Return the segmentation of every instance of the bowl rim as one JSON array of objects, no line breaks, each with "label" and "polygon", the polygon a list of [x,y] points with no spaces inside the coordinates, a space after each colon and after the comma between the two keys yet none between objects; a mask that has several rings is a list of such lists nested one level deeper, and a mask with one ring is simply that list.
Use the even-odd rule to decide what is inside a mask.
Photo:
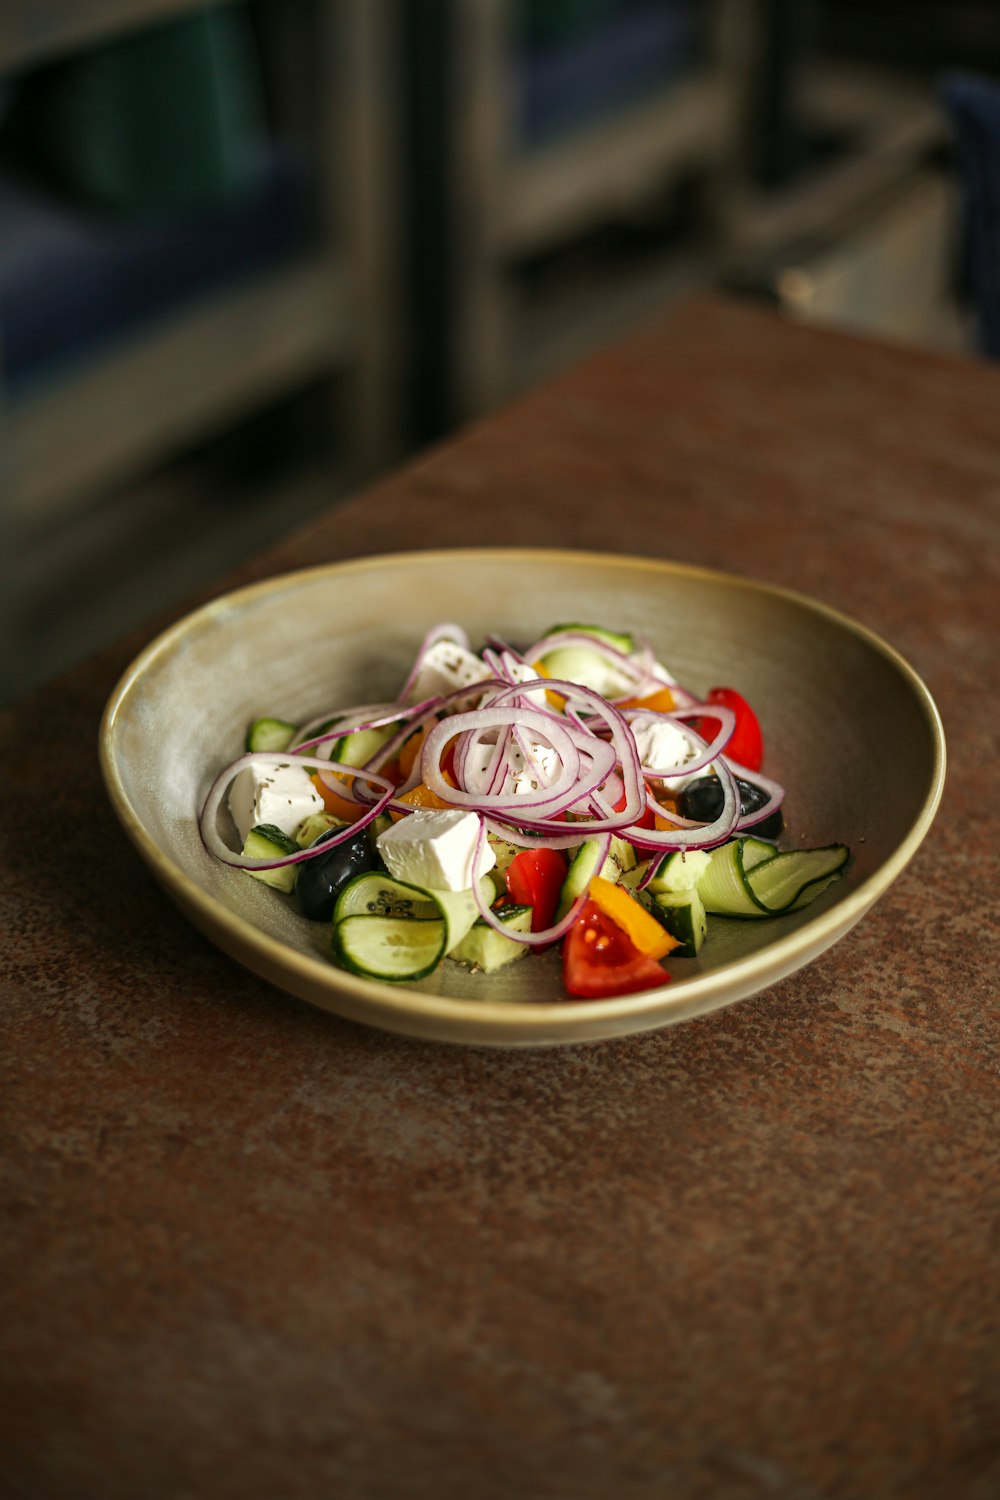
[{"label": "bowl rim", "polygon": [[[608,1035],[607,1026],[623,1032],[695,1017],[770,987],[848,930],[898,877],[926,837],[940,804],[946,776],[947,752],[941,715],[926,683],[900,653],[874,631],[834,607],[794,589],[703,566],[629,554],[567,549],[514,547],[468,548],[459,546],[362,556],[283,571],[217,594],[165,627],[140,651],[121,674],[103,709],[99,731],[99,762],[105,788],[120,824],[156,878],[202,931],[241,963],[237,950],[249,949],[263,967],[244,964],[304,999],[317,987],[362,1003],[345,1010],[334,1003],[319,1007],[391,1030],[419,1020],[455,1026],[484,1042],[513,1030],[543,1040],[554,1032]],[[523,1001],[453,996],[363,978],[294,948],[230,909],[179,867],[148,832],[127,791],[116,762],[115,739],[119,717],[136,685],[193,629],[211,624],[213,617],[252,605],[256,599],[347,573],[448,564],[470,566],[484,562],[603,568],[612,565],[664,577],[708,582],[769,597],[819,615],[884,657],[907,684],[927,725],[934,751],[931,776],[918,813],[904,837],[869,876],[831,906],[754,952],[719,968],[636,994],[601,1000]],[[298,981],[296,987],[270,976],[275,969]],[[219,928],[227,942],[214,937]]]}]

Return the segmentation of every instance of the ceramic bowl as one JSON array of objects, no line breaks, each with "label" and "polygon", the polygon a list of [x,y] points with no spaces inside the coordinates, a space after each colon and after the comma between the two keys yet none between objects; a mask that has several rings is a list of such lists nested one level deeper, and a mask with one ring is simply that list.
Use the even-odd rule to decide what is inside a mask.
[{"label": "ceramic bowl", "polygon": [[[215,599],[163,633],[131,664],[108,703],[101,729],[101,765],[113,808],[143,859],[193,924],[240,964],[295,996],[343,1017],[404,1034],[454,1043],[515,1046],[594,1041],[682,1021],[756,993],[816,958],[857,922],[909,862],[931,824],[943,786],[945,751],[939,716],[926,687],[897,653],[862,626],[805,597],[731,576],[663,562],[570,552],[496,549],[378,556],[279,576]],[[298,723],[342,704],[395,697],[426,629],[443,618],[462,623],[477,646],[488,632],[525,644],[556,622],[580,619],[645,634],[680,681],[699,694],[718,684],[738,687],[759,712],[767,748],[765,770],[784,785],[787,847],[847,843],[853,852],[846,875],[800,914],[757,922],[715,918],[699,958],[669,962],[671,980],[661,988],[611,1000],[584,1002],[563,998],[558,952],[530,956],[490,976],[445,961],[435,975],[410,987],[379,983],[340,971],[329,958],[329,931],[298,916],[293,901],[211,858],[200,842],[196,821],[208,787],[221,769],[242,751],[247,724],[265,713]]]}]

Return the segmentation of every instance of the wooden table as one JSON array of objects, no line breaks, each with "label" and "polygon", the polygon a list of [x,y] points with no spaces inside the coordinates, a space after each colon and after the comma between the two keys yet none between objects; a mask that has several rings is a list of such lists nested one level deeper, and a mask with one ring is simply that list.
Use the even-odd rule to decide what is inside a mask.
[{"label": "wooden table", "polygon": [[601,1046],[522,1054],[421,1045],[336,1021],[246,975],[194,933],[156,887],[116,825],[99,783],[95,743],[101,705],[149,630],[117,645],[3,715],[3,930],[0,936],[2,1183],[0,1234],[0,1495],[26,1500],[295,1500],[299,1497],[546,1497],[659,1500],[663,1497],[994,1497],[1000,1490],[997,741],[1000,472],[1000,370],[790,327],[756,308],[696,300],[550,387],[484,421],[218,583],[371,551],[511,541],[644,553],[726,569],[808,592],[873,627],[914,663],[938,699],[950,739],[950,778],[935,829],[911,866],[847,941],[761,996],[684,1026]]}]

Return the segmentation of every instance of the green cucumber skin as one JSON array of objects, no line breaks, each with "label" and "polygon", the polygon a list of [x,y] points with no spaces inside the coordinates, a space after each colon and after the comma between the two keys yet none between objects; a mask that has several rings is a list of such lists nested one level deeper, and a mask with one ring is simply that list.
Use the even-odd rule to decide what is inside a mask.
[{"label": "green cucumber skin", "polygon": [[[389,983],[410,983],[428,976],[440,965],[446,945],[446,924],[439,918],[397,917],[368,912],[353,914],[335,924],[332,934],[332,944],[335,957],[342,967],[355,974]],[[410,961],[396,966],[389,960],[402,957],[404,950],[409,950]]]},{"label": "green cucumber skin", "polygon": [[580,845],[570,863],[564,880],[556,913],[556,921],[561,920],[576,900],[583,894],[593,877],[599,874],[603,864],[600,852],[600,841],[590,838]]},{"label": "green cucumber skin", "polygon": [[703,902],[694,888],[678,892],[664,892],[654,897],[650,909],[664,927],[681,944],[669,957],[696,957],[703,945],[707,934],[707,915]]},{"label": "green cucumber skin", "polygon": [[648,882],[646,888],[651,894],[672,893],[696,889],[701,875],[706,871],[710,857],[703,851],[693,850],[689,851],[677,850],[664,856],[652,878]]},{"label": "green cucumber skin", "polygon": [[346,884],[338,897],[333,916],[334,925],[354,915],[376,915],[438,920],[443,920],[444,915],[439,904],[424,889],[398,881],[387,875],[375,871],[359,875]]},{"label": "green cucumber skin", "polygon": [[[849,857],[848,846],[836,844],[805,850],[762,852],[769,847],[759,840],[745,841],[737,838],[713,851],[712,863],[697,887],[708,913],[738,918],[773,917],[804,908],[834,880],[841,875]],[[758,862],[745,866],[744,842],[751,842],[750,857]],[[783,893],[780,902],[773,898],[778,892]]]},{"label": "green cucumber skin", "polygon": [[[527,955],[531,947],[499,932],[480,917],[459,944],[449,952],[449,958],[486,973],[491,973]],[[516,931],[531,931],[532,910],[531,906],[509,906],[495,912],[502,922]]]},{"label": "green cucumber skin", "polygon": [[[761,885],[769,886],[775,879],[780,870],[799,868],[800,872],[797,878],[800,882],[791,898],[773,910],[786,911],[801,909],[811,903],[820,892],[841,875],[849,857],[849,849],[843,845],[831,845],[812,850],[783,851],[750,872],[749,877],[760,899],[764,899],[756,886]],[[801,867],[808,856],[818,856],[826,853],[830,858],[824,869],[822,864],[815,874],[804,880],[801,879]]]},{"label": "green cucumber skin", "polygon": [[365,765],[391,737],[397,727],[393,725],[384,728],[355,731],[334,742],[331,751],[331,759],[343,765],[358,768]]},{"label": "green cucumber skin", "polygon": [[[427,928],[436,923],[440,930],[440,941],[432,968],[464,941],[477,919],[479,910],[473,891],[437,891],[408,884],[381,872],[367,872],[350,881],[338,896],[332,920],[332,941],[335,954],[351,971],[394,982],[400,978],[420,978],[432,970],[418,966],[402,976],[394,972],[390,953],[385,953],[380,962],[376,946],[380,935],[387,941],[390,934],[402,939],[408,924],[418,923]],[[480,899],[488,901],[492,886],[488,876],[482,876],[479,883]],[[383,928],[350,926],[360,919],[377,919],[383,923]],[[358,943],[366,945],[367,957],[359,958]]]},{"label": "green cucumber skin", "polygon": [[246,749],[251,752],[265,752],[282,753],[288,748],[298,731],[295,725],[274,717],[263,717],[256,720],[251,724],[246,737]]},{"label": "green cucumber skin", "polygon": [[546,637],[570,632],[591,636],[627,654],[635,649],[635,638],[629,633],[613,631],[601,626],[575,623],[557,625],[546,631]]},{"label": "green cucumber skin", "polygon": [[773,858],[780,852],[775,845],[751,835],[742,835],[739,841],[741,848],[741,857],[744,870],[748,872],[760,864],[764,863]]},{"label": "green cucumber skin", "polygon": [[[299,845],[275,825],[264,824],[253,827],[247,835],[242,852],[245,856],[262,859],[279,858],[299,851]],[[265,884],[286,894],[290,893],[294,888],[297,877],[297,866],[293,864],[269,870],[248,870],[244,872]]]},{"label": "green cucumber skin", "polygon": [[617,884],[632,870],[638,866],[634,848],[625,840],[613,835],[606,858],[600,858],[601,841],[595,838],[585,840],[576,851],[571,861],[564,880],[556,913],[557,921],[566,915],[572,905],[585,891],[593,877],[599,875]]}]

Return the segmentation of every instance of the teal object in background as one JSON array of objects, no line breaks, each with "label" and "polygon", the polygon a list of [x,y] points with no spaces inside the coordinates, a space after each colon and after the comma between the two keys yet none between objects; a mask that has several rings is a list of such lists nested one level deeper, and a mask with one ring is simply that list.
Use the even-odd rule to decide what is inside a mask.
[{"label": "teal object in background", "polygon": [[516,13],[516,25],[519,38],[529,45],[544,45],[564,43],[579,38],[612,16],[616,8],[615,0],[519,0]]},{"label": "teal object in background", "polygon": [[119,216],[172,216],[217,207],[251,189],[266,128],[253,39],[243,7],[220,6],[130,34],[22,78],[5,135],[14,157],[50,184],[88,205]]}]

